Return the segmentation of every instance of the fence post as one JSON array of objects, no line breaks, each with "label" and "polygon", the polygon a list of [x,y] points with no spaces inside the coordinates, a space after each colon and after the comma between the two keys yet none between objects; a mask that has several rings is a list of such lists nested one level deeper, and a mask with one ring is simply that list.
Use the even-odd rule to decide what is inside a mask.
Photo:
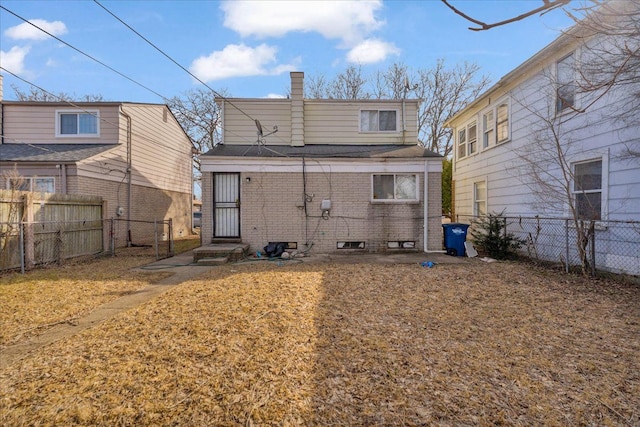
[{"label": "fence post", "polygon": [[115,256],[115,221],[113,217],[110,220],[110,248],[112,256]]},{"label": "fence post", "polygon": [[24,207],[22,223],[26,226],[24,233],[24,258],[25,269],[31,269],[35,262],[35,245],[34,226],[33,222],[34,218],[32,193],[26,193],[23,197],[23,209]]},{"label": "fence post", "polygon": [[595,222],[592,220],[590,223],[590,227],[589,232],[591,240],[591,276],[594,277],[596,276],[596,268],[595,263],[596,259],[595,250]]},{"label": "fence post", "polygon": [[159,246],[158,231],[157,220],[154,220],[154,234],[155,246],[154,244],[155,252],[155,257],[157,261],[159,258]]},{"label": "fence post", "polygon": [[565,256],[566,260],[565,265],[565,272],[569,274],[569,224],[569,220],[565,218]]},{"label": "fence post", "polygon": [[174,245],[172,225],[172,218],[170,218],[169,221],[168,226],[169,224],[169,251],[168,256],[173,256],[174,254]]},{"label": "fence post", "polygon": [[22,221],[20,221],[19,226],[19,236],[20,255],[21,273],[25,275],[25,249],[24,242],[25,244],[24,233],[24,225]]}]

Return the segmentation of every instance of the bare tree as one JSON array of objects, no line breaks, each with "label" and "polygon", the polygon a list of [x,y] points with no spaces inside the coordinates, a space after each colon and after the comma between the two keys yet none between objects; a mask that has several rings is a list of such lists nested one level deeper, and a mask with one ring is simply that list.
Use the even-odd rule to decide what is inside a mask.
[{"label": "bare tree", "polygon": [[104,101],[103,96],[98,94],[94,94],[79,96],[68,94],[63,92],[56,94],[51,93],[36,87],[31,86],[30,91],[26,92],[19,89],[16,85],[12,85],[17,101],[58,102],[99,102]]},{"label": "bare tree", "polygon": [[361,67],[349,66],[344,72],[337,75],[328,86],[330,99],[367,99],[371,97],[365,89],[367,81],[363,76]]},{"label": "bare tree", "polygon": [[329,92],[329,88],[327,80],[324,75],[317,75],[305,78],[305,85],[304,92],[306,96],[312,99],[318,99],[327,97]]},{"label": "bare tree", "polygon": [[[600,219],[602,209],[600,195],[589,195],[591,177],[578,172],[575,162],[585,151],[584,141],[588,136],[586,129],[605,129],[613,139],[618,136],[618,129],[633,136],[622,136],[619,142],[627,144],[621,152],[610,152],[611,157],[637,160],[638,146],[637,131],[640,127],[639,103],[640,97],[640,0],[630,0],[596,9],[588,9],[589,14],[564,36],[569,39],[574,36],[579,50],[562,60],[554,70],[548,68],[537,76],[533,83],[537,89],[534,97],[531,91],[512,92],[512,99],[528,113],[529,121],[525,127],[529,129],[531,137],[517,152],[522,182],[529,187],[538,202],[534,206],[541,212],[568,213],[576,233],[575,244],[584,274],[591,274],[593,266],[589,256],[589,245],[593,240],[595,221]],[[567,67],[563,72],[560,63]]]},{"label": "bare tree", "polygon": [[311,91],[306,94],[313,98],[352,99],[397,99],[416,98],[421,100],[418,121],[418,138],[420,143],[427,148],[444,156],[448,156],[452,149],[452,130],[445,127],[446,121],[462,109],[489,86],[489,77],[479,75],[480,69],[476,64],[466,63],[451,68],[447,67],[444,60],[439,60],[433,69],[419,69],[413,73],[406,64],[398,63],[392,64],[388,69],[377,72],[372,79],[368,80],[363,76],[360,68],[350,67],[326,85],[323,77],[311,77],[312,84],[305,87]]},{"label": "bare tree", "polygon": [[452,129],[446,128],[445,124],[448,120],[474,100],[487,88],[490,82],[489,77],[485,75],[478,76],[480,69],[478,65],[466,62],[461,65],[457,65],[452,68],[447,68],[444,60],[440,59],[434,68],[425,70],[419,70],[414,92],[415,96],[423,100],[419,113],[419,119],[420,141],[425,147],[446,157],[450,155],[452,150]]},{"label": "bare tree", "polygon": [[221,120],[221,112],[211,92],[205,89],[195,89],[187,92],[182,96],[177,96],[170,99],[167,104],[186,133],[190,138],[193,146],[194,156],[194,167],[198,172],[200,169],[199,153],[204,153],[213,148],[215,144],[219,141]]}]

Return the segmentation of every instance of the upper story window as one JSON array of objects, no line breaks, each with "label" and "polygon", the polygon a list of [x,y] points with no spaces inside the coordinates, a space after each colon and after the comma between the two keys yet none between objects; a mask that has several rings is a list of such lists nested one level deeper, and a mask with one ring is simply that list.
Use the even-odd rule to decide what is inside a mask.
[{"label": "upper story window", "polygon": [[415,201],[419,200],[418,194],[417,175],[413,174],[374,174],[372,177],[372,199],[375,201]]},{"label": "upper story window", "polygon": [[80,136],[99,136],[99,111],[84,111],[80,112],[76,111],[58,111],[56,121],[56,135],[65,137]]},{"label": "upper story window", "polygon": [[483,149],[508,141],[510,138],[510,102],[506,99],[499,102],[492,108],[483,112],[481,116],[482,132],[482,145]]},{"label": "upper story window", "polygon": [[556,63],[556,112],[559,113],[575,105],[575,98],[576,88],[574,67],[575,65],[574,55],[573,52]]},{"label": "upper story window", "polygon": [[397,130],[397,112],[394,110],[361,110],[360,115],[360,132],[391,132]]},{"label": "upper story window", "polygon": [[581,219],[601,220],[602,210],[602,159],[574,164],[574,180],[573,191],[575,199],[575,205],[577,217]]},{"label": "upper story window", "polygon": [[474,120],[462,128],[458,130],[458,136],[457,140],[458,148],[458,157],[459,159],[472,154],[477,151],[477,122]]}]

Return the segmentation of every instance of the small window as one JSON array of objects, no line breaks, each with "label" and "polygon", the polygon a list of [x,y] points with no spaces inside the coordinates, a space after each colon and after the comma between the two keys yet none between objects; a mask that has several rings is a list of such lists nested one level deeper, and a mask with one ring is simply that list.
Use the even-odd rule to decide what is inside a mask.
[{"label": "small window", "polygon": [[336,245],[337,249],[365,249],[366,243],[363,241],[338,241]]},{"label": "small window", "polygon": [[482,148],[485,149],[509,140],[510,138],[510,127],[509,123],[510,117],[510,110],[508,99],[495,104],[497,105],[486,111],[482,115]]},{"label": "small window", "polygon": [[467,124],[461,129],[458,130],[458,158],[462,158],[468,155],[474,154],[477,150],[477,123],[478,122],[474,121]]},{"label": "small window", "polygon": [[573,191],[575,199],[575,207],[578,219],[587,219],[600,220],[602,208],[602,160],[598,160],[575,164],[574,167],[574,180]]},{"label": "small window", "polygon": [[99,136],[99,116],[97,111],[92,112],[57,112],[57,136],[62,136],[66,137],[71,136]]},{"label": "small window", "polygon": [[556,112],[559,113],[574,106],[576,89],[574,65],[574,55],[570,54],[556,63],[556,87]]},{"label": "small window", "polygon": [[483,148],[488,148],[490,145],[494,145],[496,140],[495,137],[495,126],[494,119],[493,110],[491,110],[484,114],[483,115],[483,122],[482,120],[483,128]]},{"label": "small window", "polygon": [[373,200],[378,201],[388,200],[405,201],[414,201],[418,200],[417,175],[411,174],[381,174],[372,176],[373,184],[372,188],[373,194]]},{"label": "small window", "polygon": [[474,199],[473,212],[474,216],[482,216],[486,214],[486,200],[487,196],[486,187],[486,181],[482,181],[474,183],[474,194],[473,192]]},{"label": "small window", "polygon": [[476,152],[477,136],[477,125],[475,121],[474,122],[473,122],[467,127],[468,131],[468,146],[469,154],[472,154]]},{"label": "small window", "polygon": [[50,193],[55,193],[55,179],[52,177],[47,177],[43,178],[39,177],[21,177],[19,178],[13,178],[9,180],[9,189],[13,189],[19,191],[43,192]]},{"label": "small window", "polygon": [[465,128],[458,130],[458,158],[460,159],[465,157],[466,155],[467,148],[466,143],[466,128]]},{"label": "small window", "polygon": [[500,143],[505,141],[509,139],[509,113],[508,104],[502,102],[497,108],[497,122],[496,126],[497,132],[497,142]]},{"label": "small window", "polygon": [[397,130],[396,111],[394,110],[362,110],[360,117],[360,132],[389,132]]}]

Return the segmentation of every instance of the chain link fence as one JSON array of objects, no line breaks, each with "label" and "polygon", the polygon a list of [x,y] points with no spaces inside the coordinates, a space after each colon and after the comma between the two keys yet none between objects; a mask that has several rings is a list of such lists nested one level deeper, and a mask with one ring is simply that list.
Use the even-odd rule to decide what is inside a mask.
[{"label": "chain link fence", "polygon": [[53,221],[31,222],[0,222],[0,272],[19,269],[23,272],[34,267],[54,264],[61,265],[68,259],[86,256],[108,254],[122,256],[145,256],[160,259],[172,256],[174,252],[171,220],[161,221],[131,221],[114,219],[104,220]]},{"label": "chain link fence", "polygon": [[[515,216],[500,216],[506,223],[505,233],[510,233],[525,242],[518,253],[533,260],[561,264],[567,272],[575,268],[581,268],[585,266],[584,260],[593,276],[597,272],[606,272],[636,276],[640,276],[640,221],[575,221],[571,219]],[[458,215],[455,220],[464,223],[471,224],[470,229],[474,228],[474,222],[478,217]],[[580,250],[581,245],[585,250]],[[587,239],[581,240],[581,236]]]}]

